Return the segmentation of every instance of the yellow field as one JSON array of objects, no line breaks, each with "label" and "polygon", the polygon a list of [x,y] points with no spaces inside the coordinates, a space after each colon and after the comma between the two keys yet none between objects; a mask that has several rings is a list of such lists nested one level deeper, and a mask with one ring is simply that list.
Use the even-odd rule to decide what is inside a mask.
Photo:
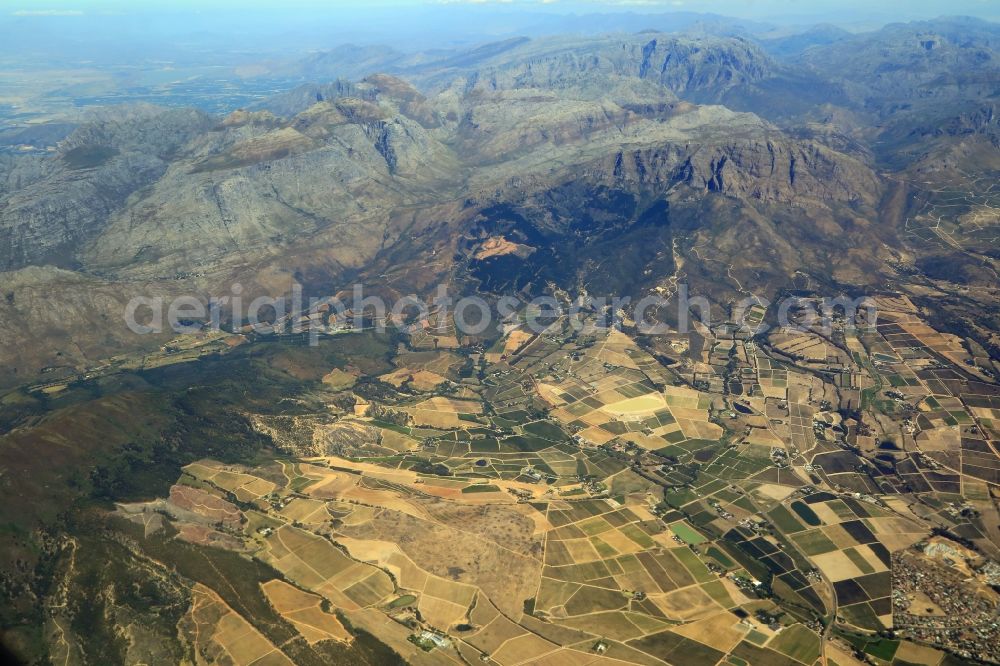
[{"label": "yellow field", "polygon": [[[624,641],[643,636],[648,632],[629,620],[628,614],[616,611],[602,612],[561,619],[558,624],[575,628],[615,640]],[[658,628],[662,628],[661,624]]]},{"label": "yellow field", "polygon": [[724,612],[709,616],[701,620],[674,628],[673,631],[678,634],[724,651],[731,650],[745,635],[749,629],[746,625],[742,624],[730,612]]},{"label": "yellow field", "polygon": [[227,469],[223,464],[210,461],[203,461],[199,463],[193,463],[183,468],[185,472],[196,478],[204,480],[233,493],[242,501],[252,501],[272,492],[277,488],[275,484],[255,476],[231,469]]},{"label": "yellow field", "polygon": [[473,586],[452,581],[436,576],[429,576],[423,590],[424,594],[433,596],[440,599],[466,607],[470,606],[474,598],[477,589]]},{"label": "yellow field", "polygon": [[481,414],[483,411],[482,403],[477,401],[458,400],[441,396],[436,396],[415,405],[417,409],[456,413]]},{"label": "yellow field", "polygon": [[411,416],[417,425],[441,428],[460,428],[468,425],[468,422],[461,420],[457,414],[481,414],[483,410],[482,402],[467,400],[460,400],[439,396],[435,396],[410,407],[403,408]]},{"label": "yellow field", "polygon": [[603,559],[598,553],[589,540],[585,539],[579,539],[567,540],[562,542],[563,546],[567,548],[574,563],[578,563],[601,559]]},{"label": "yellow field", "polygon": [[456,428],[460,428],[468,423],[458,417],[457,413],[411,408],[403,408],[411,416],[414,425],[435,428],[449,429]]},{"label": "yellow field", "polygon": [[[186,617],[186,623],[190,628],[190,634],[197,650],[211,655],[221,650],[235,664],[249,664],[265,660],[269,664],[294,666],[293,662],[245,619],[230,608],[221,597],[208,587],[198,583],[192,588],[192,605]],[[226,661],[216,657],[215,661]]]},{"label": "yellow field", "polygon": [[919,449],[923,451],[956,451],[960,450],[961,444],[961,435],[958,426],[943,426],[929,430],[925,430],[921,432],[915,437],[915,441]]},{"label": "yellow field", "polygon": [[286,525],[275,531],[266,541],[266,549],[261,557],[284,574],[288,579],[327,598],[335,604],[355,608],[376,604],[393,591],[393,585],[386,574],[377,569],[350,559],[327,540],[300,529]]},{"label": "yellow field", "polygon": [[584,439],[596,445],[604,444],[615,438],[615,435],[599,427],[592,427],[581,431],[577,434]]},{"label": "yellow field", "polygon": [[362,629],[376,636],[402,657],[405,663],[417,666],[465,665],[453,651],[435,650],[431,652],[425,652],[407,639],[413,632],[408,628],[398,623],[384,614],[374,609],[362,609],[347,613],[350,623],[357,628]]},{"label": "yellow field", "polygon": [[500,664],[511,664],[532,663],[547,653],[555,651],[559,647],[534,634],[524,634],[508,641],[501,646],[491,657]]},{"label": "yellow field", "polygon": [[380,444],[385,447],[397,452],[403,452],[420,447],[420,442],[413,438],[398,432],[384,429],[381,433],[382,438]]},{"label": "yellow field", "polygon": [[753,428],[745,441],[754,444],[772,447],[785,447],[784,441],[769,430],[762,428]]},{"label": "yellow field", "polygon": [[351,641],[352,637],[334,615],[324,612],[321,607],[322,598],[306,592],[275,578],[260,585],[268,600],[278,613],[290,621],[307,642],[311,644],[324,640]]},{"label": "yellow field", "polygon": [[501,646],[508,641],[514,638],[529,633],[523,628],[498,613],[484,626],[467,640],[470,644],[485,653],[492,654]]},{"label": "yellow field", "polygon": [[465,621],[469,608],[427,595],[419,597],[418,608],[425,621],[432,626],[442,630],[447,630],[454,625]]},{"label": "yellow field", "polygon": [[399,586],[407,590],[418,592],[423,590],[429,575],[418,567],[402,552],[397,544],[391,542],[347,537],[342,537],[337,540],[345,547],[353,558],[375,564],[379,567],[390,571],[395,577]]},{"label": "yellow field", "polygon": [[920,529],[918,524],[906,519],[893,517],[873,518],[869,519],[874,532],[882,543],[892,552],[904,549],[919,541],[926,536],[926,532]]},{"label": "yellow field", "polygon": [[661,394],[648,394],[639,397],[623,400],[609,404],[602,408],[605,412],[621,416],[632,415],[649,414],[667,406]]},{"label": "yellow field", "polygon": [[821,520],[823,524],[830,525],[841,523],[843,521],[832,508],[826,503],[821,502],[813,505],[810,507],[817,516]]},{"label": "yellow field", "polygon": [[448,380],[444,377],[428,370],[418,370],[414,371],[408,368],[404,367],[378,378],[398,388],[407,383],[412,388],[418,391],[428,392],[433,390]]},{"label": "yellow field", "polygon": [[702,420],[686,420],[678,419],[678,423],[686,436],[692,438],[711,440],[717,440],[721,438],[724,432],[721,427],[716,424],[707,421],[707,412]]}]

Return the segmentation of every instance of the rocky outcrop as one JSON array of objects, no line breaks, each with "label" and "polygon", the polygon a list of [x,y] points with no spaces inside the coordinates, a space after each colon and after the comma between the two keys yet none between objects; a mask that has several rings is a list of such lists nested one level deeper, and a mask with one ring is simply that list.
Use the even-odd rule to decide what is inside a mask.
[{"label": "rocky outcrop", "polygon": [[312,455],[322,456],[335,455],[351,455],[360,450],[370,449],[378,446],[382,436],[379,428],[356,422],[340,422],[318,427],[314,430],[312,442]]},{"label": "rocky outcrop", "polygon": [[911,130],[909,137],[938,137],[943,136],[960,137],[974,135],[1000,135],[1000,104],[985,104],[966,112],[929,125],[922,125]]},{"label": "rocky outcrop", "polygon": [[881,185],[878,178],[872,171],[856,160],[814,143],[797,143],[778,136],[770,139],[753,138],[695,147],[673,145],[616,154],[612,169],[620,178],[631,179],[645,186],[656,185],[664,188],[680,182],[693,189],[768,203],[792,203],[798,200],[809,200],[846,203],[859,202],[874,203],[879,196]]},{"label": "rocky outcrop", "polygon": [[954,104],[984,99],[996,93],[994,82],[1000,70],[1000,29],[994,24],[970,18],[952,18],[933,21],[889,25],[874,33],[865,33],[827,46],[810,49],[803,53],[801,61],[830,79],[841,83],[856,104],[884,116],[948,107]]},{"label": "rocky outcrop", "polygon": [[[32,178],[28,185],[14,190],[0,202],[0,270],[10,270],[33,264],[76,265],[75,255],[79,243],[100,233],[113,213],[121,208],[133,192],[152,183],[165,173],[168,164],[156,157],[136,151],[110,155],[99,164],[92,167],[69,168],[62,164],[52,164],[43,177]],[[16,169],[7,178],[16,181],[25,177]],[[37,171],[31,175],[40,176],[42,172]]]},{"label": "rocky outcrop", "polygon": [[146,104],[102,107],[90,113],[86,121],[59,144],[59,151],[63,156],[76,149],[110,148],[125,153],[135,150],[164,159],[170,159],[178,149],[194,137],[209,129],[213,123],[213,119],[205,113],[192,109],[169,109]]},{"label": "rocky outcrop", "polygon": [[133,193],[162,177],[181,145],[211,127],[211,118],[194,110],[168,110],[145,105],[100,110],[64,140],[53,157],[43,161],[33,156],[0,162],[0,182],[5,183],[6,196],[0,199],[0,270],[10,270],[33,264],[47,263],[64,266],[79,265],[75,257],[79,244],[99,234],[114,212],[122,208]]},{"label": "rocky outcrop", "polygon": [[697,92],[704,96],[719,96],[732,86],[759,81],[772,72],[771,60],[757,45],[739,38],[719,38],[691,39],[660,35],[643,34],[620,39],[607,38],[558,42],[554,45],[527,44],[501,55],[503,62],[486,63],[467,77],[467,89],[498,90],[520,88],[556,89],[574,87],[586,89],[604,85],[617,78],[628,77],[655,83],[681,98]]},{"label": "rocky outcrop", "polygon": [[356,98],[374,101],[375,93],[373,87],[346,80],[339,79],[325,84],[306,84],[269,98],[254,106],[255,109],[267,110],[278,116],[287,118],[297,115],[315,104],[323,102],[331,102],[344,98]]}]

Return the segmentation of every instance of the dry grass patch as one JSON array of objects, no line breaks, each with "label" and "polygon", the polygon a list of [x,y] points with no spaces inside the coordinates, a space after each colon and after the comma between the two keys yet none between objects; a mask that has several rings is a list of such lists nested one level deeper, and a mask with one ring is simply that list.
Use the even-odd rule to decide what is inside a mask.
[{"label": "dry grass patch", "polygon": [[533,338],[534,334],[529,331],[517,329],[510,332],[504,342],[504,354],[516,354],[526,344]]},{"label": "dry grass patch", "polygon": [[431,652],[425,652],[407,639],[412,633],[412,630],[398,623],[383,613],[371,608],[348,612],[347,616],[352,625],[373,635],[390,647],[402,657],[404,663],[416,666],[439,666],[443,664],[466,664],[452,651],[435,650]]},{"label": "dry grass patch", "polygon": [[632,416],[642,416],[651,414],[665,407],[666,403],[662,395],[652,393],[607,404],[601,408],[604,412],[623,417]]},{"label": "dry grass patch", "polygon": [[[509,523],[515,518],[524,523],[524,532],[529,540],[534,529],[531,522],[502,507],[461,507],[461,511],[449,515],[447,524],[438,521],[419,518],[392,510],[383,510],[363,526],[340,529],[346,536],[369,538],[397,543],[403,551],[416,565],[457,590],[466,590],[478,587],[508,615],[517,616],[523,611],[523,600],[534,595],[541,572],[541,543],[525,541],[525,546],[532,551],[532,555],[516,553],[517,533],[510,533],[515,539],[510,546],[500,545],[493,537],[503,541],[505,532],[497,530],[496,521],[502,518]],[[451,592],[443,592],[439,583],[434,583],[432,594],[453,601],[461,597],[450,598]],[[460,602],[468,605],[472,598],[467,596]],[[476,518],[477,513],[483,513],[481,520]],[[443,519],[446,514],[437,512]]]},{"label": "dry grass patch", "polygon": [[419,409],[455,413],[480,414],[483,412],[483,407],[481,402],[468,400],[461,400],[440,396],[435,396],[419,403],[415,407]]},{"label": "dry grass patch", "polygon": [[354,386],[357,380],[357,375],[335,368],[322,377],[322,383],[334,391],[344,391]]},{"label": "dry grass patch", "polygon": [[690,420],[678,419],[678,423],[686,436],[693,439],[714,440],[720,440],[724,433],[722,428],[716,424],[703,420]]},{"label": "dry grass patch", "polygon": [[491,657],[497,662],[505,666],[526,663],[533,663],[544,655],[557,650],[558,646],[534,634],[526,634],[512,639],[503,644]]},{"label": "dry grass patch", "polygon": [[400,367],[410,368],[414,370],[426,370],[442,376],[447,375],[452,368],[460,367],[465,361],[464,357],[455,353],[446,351],[403,351],[396,357]]},{"label": "dry grass patch", "polygon": [[395,431],[383,429],[381,433],[380,445],[399,453],[408,451],[421,447],[421,442],[411,437]]},{"label": "dry grass patch", "polygon": [[825,502],[808,505],[821,521],[827,525],[833,525],[841,523],[843,521],[838,514]]},{"label": "dry grass patch", "polygon": [[867,562],[874,572],[881,572],[889,569],[868,545],[860,545],[854,547],[854,551],[866,562]]},{"label": "dry grass patch", "polygon": [[761,445],[771,447],[779,447],[784,448],[784,441],[769,430],[762,428],[756,428],[751,430],[750,434],[745,441],[752,444]]},{"label": "dry grass patch", "polygon": [[931,647],[919,645],[908,641],[902,641],[899,646],[894,656],[894,659],[904,663],[917,664],[921,664],[929,666],[936,666],[941,663],[944,657],[944,653]]},{"label": "dry grass patch", "polygon": [[673,629],[674,633],[683,636],[726,652],[730,651],[744,637],[748,630],[735,616],[728,612],[722,612]]},{"label": "dry grass patch", "polygon": [[464,640],[486,654],[492,654],[509,640],[528,633],[525,629],[502,615],[497,614],[493,619],[474,635],[464,638]]},{"label": "dry grass patch", "polygon": [[713,601],[710,596],[699,587],[695,586],[678,590],[662,595],[649,596],[653,602],[669,618],[682,621],[696,621],[723,609]]},{"label": "dry grass patch", "polygon": [[395,593],[395,587],[392,581],[383,571],[369,567],[364,567],[364,569],[372,572],[360,581],[341,589],[344,593],[362,607],[377,605]]},{"label": "dry grass patch", "polygon": [[578,435],[587,441],[595,445],[605,444],[615,438],[615,435],[601,428],[595,426],[583,430],[578,433]]},{"label": "dry grass patch", "polygon": [[647,632],[640,628],[630,621],[625,613],[617,611],[612,611],[559,619],[558,624],[582,630],[595,635],[619,641],[624,641],[645,635]]},{"label": "dry grass patch", "polygon": [[372,563],[382,569],[388,570],[396,579],[399,587],[418,592],[422,591],[427,582],[429,575],[410,560],[399,548],[397,544],[385,541],[358,539],[347,537],[339,537],[338,542],[346,548],[353,558],[362,561]]},{"label": "dry grass patch", "polygon": [[432,596],[468,608],[475,597],[477,590],[474,586],[464,584],[448,580],[438,576],[429,576],[423,589],[424,594]]},{"label": "dry grass patch", "polygon": [[428,370],[418,370],[414,371],[408,368],[403,367],[385,375],[380,376],[379,379],[398,388],[406,384],[411,388],[417,391],[425,392],[429,392],[448,381],[445,377]]},{"label": "dry grass patch", "polygon": [[640,568],[613,577],[620,589],[627,590],[634,590],[646,592],[654,592],[663,589],[668,591],[674,587],[669,581],[664,581],[662,586],[657,584],[644,568]]},{"label": "dry grass patch", "polygon": [[468,608],[450,602],[425,595],[420,597],[418,604],[418,608],[424,620],[431,625],[441,630],[446,630],[453,625],[465,622],[468,612]]},{"label": "dry grass patch", "polygon": [[961,444],[961,435],[959,427],[955,426],[945,426],[927,430],[925,430],[917,434],[914,439],[917,446],[923,451],[956,451],[960,450]]},{"label": "dry grass patch", "polygon": [[623,534],[617,529],[600,533],[600,539],[622,554],[633,553],[643,550],[641,546],[634,541]]},{"label": "dry grass patch", "polygon": [[290,520],[308,524],[317,524],[328,523],[331,517],[326,509],[327,505],[326,502],[304,498],[293,498],[279,513],[284,517]]},{"label": "dry grass patch", "polygon": [[752,490],[753,494],[763,498],[780,502],[792,494],[796,489],[792,486],[780,486],[774,483],[763,483]]},{"label": "dry grass patch", "polygon": [[864,573],[850,558],[842,549],[819,555],[815,555],[811,557],[813,562],[831,581],[835,582],[864,575]]},{"label": "dry grass patch", "polygon": [[844,549],[858,545],[856,540],[839,524],[827,525],[820,528],[835,545],[840,549]]},{"label": "dry grass patch", "polygon": [[597,552],[591,543],[586,539],[573,539],[555,543],[560,543],[568,550],[572,563],[577,563],[601,559],[603,559]]},{"label": "dry grass patch", "polygon": [[417,425],[439,428],[461,428],[470,424],[460,418],[458,414],[482,414],[483,407],[481,402],[469,400],[461,400],[440,396],[435,396],[404,409],[413,419]]}]

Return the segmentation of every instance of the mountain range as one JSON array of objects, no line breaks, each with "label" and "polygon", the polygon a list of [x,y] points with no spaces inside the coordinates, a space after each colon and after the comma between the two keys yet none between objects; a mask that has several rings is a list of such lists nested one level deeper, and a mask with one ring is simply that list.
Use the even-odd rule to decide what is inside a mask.
[{"label": "mountain range", "polygon": [[[296,66],[303,76],[336,81],[302,85],[224,116],[145,105],[100,108],[68,126],[53,151],[4,154],[0,166],[0,325],[15,344],[5,347],[3,381],[13,382],[45,372],[75,373],[116,349],[161,343],[104,327],[134,294],[218,294],[238,280],[254,294],[282,295],[294,280],[325,290],[379,274],[390,255],[402,277],[391,286],[402,292],[456,277],[473,258],[456,250],[470,236],[506,232],[514,222],[531,227],[546,250],[564,259],[555,271],[526,263],[527,274],[563,289],[615,289],[639,297],[683,274],[720,303],[730,301],[752,282],[758,297],[798,288],[871,289],[892,281],[912,282],[925,266],[951,260],[965,267],[966,281],[991,284],[997,256],[992,237],[963,230],[941,241],[908,234],[907,221],[931,194],[928,185],[959,188],[995,169],[1000,29],[969,18],[888,26],[876,33],[845,35],[822,29],[802,34],[793,47],[739,37],[690,36],[655,33],[579,38],[513,39],[442,56],[349,46],[309,57]],[[945,286],[957,307],[996,309],[970,291]],[[628,260],[607,263],[610,248],[624,248]],[[426,252],[445,258],[426,265]]]}]

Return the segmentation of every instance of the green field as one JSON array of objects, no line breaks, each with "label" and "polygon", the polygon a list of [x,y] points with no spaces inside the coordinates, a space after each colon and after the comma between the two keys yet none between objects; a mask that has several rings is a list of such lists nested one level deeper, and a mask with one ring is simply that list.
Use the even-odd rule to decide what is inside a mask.
[{"label": "green field", "polygon": [[464,487],[461,492],[466,494],[475,493],[500,492],[500,488],[491,484],[478,484]]},{"label": "green field", "polygon": [[778,528],[780,530],[786,534],[800,532],[805,529],[784,506],[778,505],[768,514]]},{"label": "green field", "polygon": [[670,528],[677,536],[690,545],[699,545],[705,542],[706,538],[685,523],[682,522],[671,525]]}]

